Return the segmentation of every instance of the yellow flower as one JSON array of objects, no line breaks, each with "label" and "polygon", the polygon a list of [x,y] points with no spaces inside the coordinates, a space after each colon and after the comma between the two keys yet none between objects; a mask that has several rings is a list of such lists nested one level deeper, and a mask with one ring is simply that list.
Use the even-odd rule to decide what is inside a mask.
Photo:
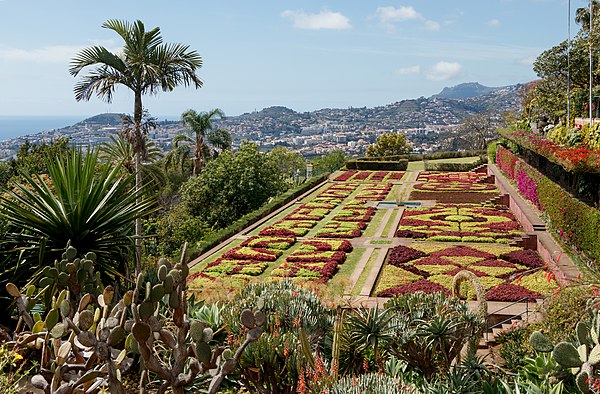
[{"label": "yellow flower", "polygon": [[23,359],[23,356],[22,355],[18,353],[14,353],[13,356],[13,363],[14,363]]}]

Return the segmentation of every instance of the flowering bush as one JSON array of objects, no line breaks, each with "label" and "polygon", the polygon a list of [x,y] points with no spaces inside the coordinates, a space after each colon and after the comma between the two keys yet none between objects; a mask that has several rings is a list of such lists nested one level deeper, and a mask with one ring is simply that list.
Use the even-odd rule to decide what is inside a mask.
[{"label": "flowering bush", "polygon": [[515,178],[514,169],[515,171],[515,165],[518,159],[518,157],[511,152],[511,151],[500,145],[498,145],[496,155],[496,164],[510,179],[514,180]]},{"label": "flowering bush", "polygon": [[516,172],[516,180],[518,189],[521,193],[524,196],[530,201],[537,207],[540,208],[536,181],[528,174],[533,171],[528,171],[524,168],[525,164],[518,163],[517,166],[518,168]]}]

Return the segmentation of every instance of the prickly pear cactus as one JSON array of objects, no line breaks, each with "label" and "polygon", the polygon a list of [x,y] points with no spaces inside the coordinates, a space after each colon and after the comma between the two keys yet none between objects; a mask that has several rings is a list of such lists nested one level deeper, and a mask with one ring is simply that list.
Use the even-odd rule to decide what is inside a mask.
[{"label": "prickly pear cactus", "polygon": [[600,320],[598,317],[598,309],[594,308],[591,323],[580,321],[577,325],[575,331],[577,338],[576,343],[565,342],[561,342],[553,346],[549,338],[539,331],[532,333],[530,340],[532,346],[535,350],[543,352],[551,352],[554,359],[559,365],[570,369],[576,376],[576,384],[580,391],[585,394],[591,392],[591,383],[595,381],[596,372],[600,363]]},{"label": "prickly pear cactus", "polygon": [[[232,372],[246,346],[262,334],[262,326],[266,318],[262,312],[244,311],[242,321],[247,330],[247,339],[234,351],[214,343],[212,330],[205,322],[188,319],[185,280],[189,272],[183,251],[181,262],[173,266],[165,259],[159,261],[156,283],[144,282],[143,277],[138,276],[135,288],[118,297],[111,285],[99,292],[82,294],[76,302],[70,290],[65,288],[50,297],[47,312],[44,317],[39,313],[31,313],[33,307],[49,294],[48,289],[68,285],[73,275],[85,275],[78,272],[88,272],[88,261],[93,263],[95,256],[89,254],[77,262],[76,250],[67,248],[63,260],[42,278],[44,287],[39,289],[32,285],[21,291],[13,283],[6,286],[8,293],[15,298],[19,313],[18,330],[24,328],[16,337],[16,346],[41,350],[41,372],[32,379],[33,384],[47,393],[97,392],[101,388],[108,388],[110,393],[124,394],[122,375],[132,364],[131,354],[136,353],[142,358],[147,369],[142,375],[140,392],[145,392],[144,386],[148,371],[155,373],[163,382],[158,392],[163,394],[169,387],[174,394],[184,393],[184,387],[191,382],[197,374],[212,372],[209,393],[216,393],[225,375]],[[157,340],[166,345],[171,354],[162,360],[155,348]],[[68,270],[68,279],[59,279],[64,270],[55,275],[59,268]]]}]

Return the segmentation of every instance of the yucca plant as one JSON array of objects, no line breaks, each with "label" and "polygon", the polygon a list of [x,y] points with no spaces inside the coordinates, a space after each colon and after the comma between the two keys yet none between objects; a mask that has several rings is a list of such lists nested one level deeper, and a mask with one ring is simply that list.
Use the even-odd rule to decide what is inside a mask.
[{"label": "yucca plant", "polygon": [[20,171],[23,181],[10,190],[4,189],[0,197],[0,214],[9,224],[9,229],[1,242],[6,250],[14,252],[11,266],[5,265],[0,273],[0,279],[9,274],[13,283],[21,284],[46,265],[51,263],[60,256],[68,242],[83,254],[93,251],[97,256],[97,269],[105,279],[122,275],[125,261],[134,244],[133,229],[135,219],[153,211],[154,201],[148,198],[136,206],[136,199],[140,193],[136,193],[128,177],[119,177],[119,166],[100,166],[98,162],[98,152],[94,150],[86,154],[73,147],[65,158],[47,158],[48,178],[43,178],[39,175]]}]

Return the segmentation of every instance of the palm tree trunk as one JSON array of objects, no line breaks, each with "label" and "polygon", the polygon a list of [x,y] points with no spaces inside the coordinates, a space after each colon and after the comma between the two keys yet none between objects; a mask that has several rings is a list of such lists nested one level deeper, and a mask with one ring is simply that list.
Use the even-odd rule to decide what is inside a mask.
[{"label": "palm tree trunk", "polygon": [[[135,135],[134,142],[135,164],[135,169],[136,173],[135,178],[135,188],[137,196],[136,203],[137,205],[141,204],[142,200],[141,194],[142,182],[141,142],[142,134],[141,130],[142,124],[142,116],[143,110],[142,103],[141,92],[135,92],[134,117],[134,129]],[[135,278],[139,274],[141,269],[142,239],[142,226],[141,219],[139,216],[135,221]]]}]

